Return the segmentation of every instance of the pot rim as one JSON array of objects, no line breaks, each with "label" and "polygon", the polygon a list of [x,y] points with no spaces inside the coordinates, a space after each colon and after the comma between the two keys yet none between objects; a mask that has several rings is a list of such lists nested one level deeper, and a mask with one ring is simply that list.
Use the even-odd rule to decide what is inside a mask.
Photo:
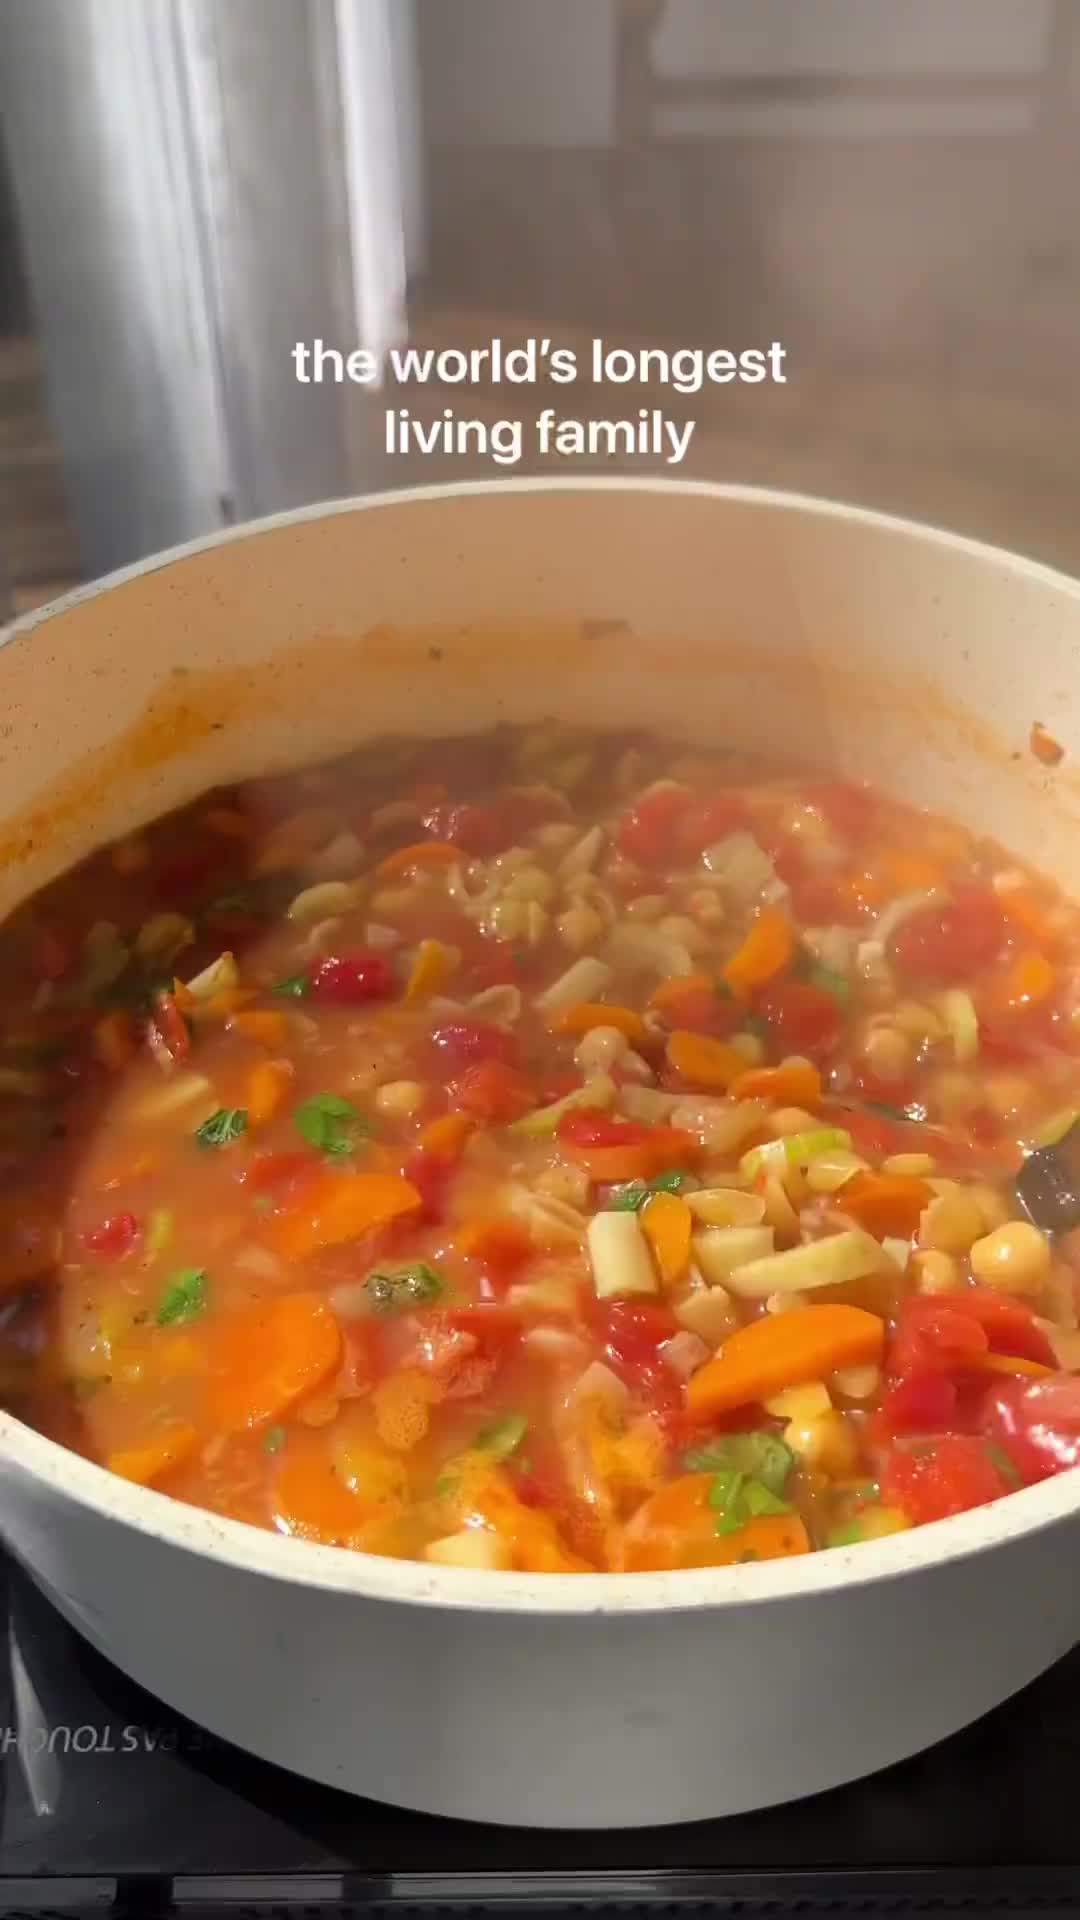
[{"label": "pot rim", "polygon": [[[477,1572],[373,1555],[293,1538],[221,1517],[120,1478],[0,1411],[0,1475],[25,1474],[81,1507],[181,1550],[204,1555],[227,1566],[308,1587],[372,1600],[544,1617],[607,1617],[761,1604],[866,1587],[989,1551],[1075,1514],[1080,1504],[1080,1478],[1074,1469],[979,1509],[879,1540],[786,1560],[668,1573],[569,1575]],[[1080,582],[1049,566],[957,533],[872,509],[790,491],[705,481],[593,475],[447,483],[374,493],[309,505],[222,530],[150,556],[35,609],[0,631],[0,646],[31,633],[41,624],[119,585],[237,540],[250,539],[304,522],[374,509],[512,494],[626,492],[702,498],[839,521],[966,556],[1001,571],[1021,575],[1071,601],[1080,600]]]}]

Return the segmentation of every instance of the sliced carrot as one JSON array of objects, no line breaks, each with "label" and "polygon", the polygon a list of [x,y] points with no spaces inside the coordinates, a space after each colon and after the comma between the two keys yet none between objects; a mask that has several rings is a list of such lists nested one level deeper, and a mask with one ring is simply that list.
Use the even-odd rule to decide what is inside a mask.
[{"label": "sliced carrot", "polygon": [[812,1111],[820,1104],[822,1093],[821,1077],[817,1068],[808,1061],[795,1061],[775,1066],[743,1070],[728,1089],[736,1100],[765,1099],[778,1105],[795,1106]]},{"label": "sliced carrot", "polygon": [[729,1565],[745,1560],[763,1560],[805,1554],[811,1547],[804,1524],[795,1512],[758,1517],[729,1532],[717,1532],[718,1515],[709,1500],[715,1477],[707,1472],[685,1475],[663,1485],[640,1506],[624,1530],[620,1558],[622,1571],[641,1572]]},{"label": "sliced carrot", "polygon": [[684,1079],[704,1089],[724,1091],[746,1071],[745,1057],[733,1046],[710,1036],[683,1029],[675,1029],[669,1036],[666,1047],[666,1061]]},{"label": "sliced carrot", "polygon": [[1053,953],[1059,951],[1061,944],[1061,933],[1051,922],[1046,909],[1028,885],[996,885],[995,894],[1003,913],[1026,933],[1044,952]]},{"label": "sliced carrot", "polygon": [[687,1386],[687,1406],[693,1414],[707,1416],[766,1399],[788,1387],[823,1378],[841,1368],[879,1360],[886,1331],[881,1318],[863,1309],[839,1304],[813,1305],[796,1312],[764,1316],[739,1328],[726,1339],[717,1354],[693,1375]]},{"label": "sliced carrot", "polygon": [[476,1128],[477,1122],[473,1115],[464,1111],[453,1111],[429,1122],[421,1128],[417,1138],[417,1144],[422,1150],[443,1155],[456,1160],[460,1155],[467,1141]]},{"label": "sliced carrot", "polygon": [[640,1014],[627,1006],[581,1001],[558,1010],[551,1017],[548,1024],[553,1031],[581,1035],[598,1026],[615,1028],[637,1047],[648,1039],[648,1031]]},{"label": "sliced carrot", "polygon": [[752,922],[740,946],[726,963],[723,976],[731,991],[742,998],[789,967],[794,952],[795,938],[791,922],[779,908],[767,907]]},{"label": "sliced carrot", "polygon": [[646,1202],[639,1216],[643,1232],[649,1243],[662,1285],[668,1287],[675,1285],[684,1274],[689,1263],[694,1217],[687,1203],[675,1193],[657,1192]]},{"label": "sliced carrot", "polygon": [[166,1428],[139,1444],[110,1451],[103,1462],[109,1470],[131,1481],[144,1485],[152,1485],[186,1461],[196,1449],[199,1436],[194,1426],[186,1423]]},{"label": "sliced carrot", "polygon": [[402,1368],[379,1381],[371,1397],[378,1437],[384,1445],[398,1452],[408,1452],[424,1438],[428,1430],[431,1407],[444,1396],[445,1384],[415,1368]]},{"label": "sliced carrot", "polygon": [[346,1479],[339,1473],[324,1440],[313,1434],[290,1433],[274,1482],[271,1497],[272,1511],[283,1532],[328,1544],[361,1547],[367,1526],[388,1506],[385,1501],[374,1503],[350,1487]]},{"label": "sliced carrot", "polygon": [[260,1011],[241,1011],[232,1014],[227,1023],[229,1029],[256,1043],[274,1050],[284,1046],[288,1033],[288,1020],[284,1012],[273,1010]]},{"label": "sliced carrot", "polygon": [[895,891],[901,893],[932,890],[944,886],[947,881],[947,873],[940,863],[926,856],[904,850],[894,850],[884,855],[881,863]]},{"label": "sliced carrot", "polygon": [[696,972],[684,975],[674,975],[662,980],[652,993],[648,1003],[650,1010],[667,1012],[677,1008],[680,1002],[687,997],[715,991],[715,981],[711,975],[703,972]]},{"label": "sliced carrot", "polygon": [[476,1480],[465,1498],[464,1524],[479,1522],[499,1533],[510,1544],[515,1570],[531,1572],[590,1572],[594,1568],[565,1548],[552,1516],[541,1509],[527,1506],[517,1496],[505,1476],[492,1470]]},{"label": "sliced carrot", "polygon": [[254,1427],[278,1417],[297,1400],[317,1387],[339,1364],[342,1342],[338,1325],[325,1299],[312,1291],[278,1295],[223,1318],[208,1330],[209,1377],[206,1398],[208,1419],[216,1429],[228,1432]]},{"label": "sliced carrot", "polygon": [[98,1061],[111,1071],[119,1071],[131,1061],[136,1050],[136,1039],[133,1020],[128,1012],[118,1009],[102,1016],[95,1024],[93,1032],[93,1050]]},{"label": "sliced carrot", "polygon": [[293,1205],[278,1217],[272,1234],[277,1251],[287,1259],[300,1259],[320,1248],[352,1241],[397,1217],[421,1207],[421,1195],[414,1186],[399,1175],[388,1173],[357,1173],[330,1169],[315,1176],[301,1188]]},{"label": "sliced carrot", "polygon": [[405,990],[405,1001],[411,1002],[438,991],[452,972],[452,955],[444,943],[435,939],[427,938],[420,941]]},{"label": "sliced carrot", "polygon": [[988,1371],[996,1373],[1023,1375],[1033,1377],[1043,1377],[1054,1373],[1054,1368],[1022,1356],[1016,1356],[994,1352],[986,1352],[979,1355],[975,1365],[979,1371]]},{"label": "sliced carrot", "polygon": [[283,1058],[257,1062],[247,1077],[244,1100],[249,1126],[253,1128],[265,1124],[276,1116],[285,1104],[291,1090],[293,1079],[293,1069],[291,1063]]},{"label": "sliced carrot", "polygon": [[1028,948],[1016,954],[1002,973],[990,980],[980,997],[980,1005],[984,1011],[1003,1012],[1041,1004],[1051,996],[1058,985],[1059,973],[1051,961],[1037,949]]},{"label": "sliced carrot", "polygon": [[913,1176],[872,1172],[858,1172],[841,1188],[835,1203],[875,1237],[892,1236],[908,1237],[916,1231],[921,1213],[933,1198],[933,1191],[924,1180]]},{"label": "sliced carrot", "polygon": [[670,1168],[692,1165],[701,1158],[702,1146],[692,1134],[672,1127],[653,1128],[647,1139],[622,1145],[587,1146],[565,1141],[560,1142],[560,1152],[581,1167],[596,1182],[620,1182],[649,1177]]},{"label": "sliced carrot", "polygon": [[456,1229],[453,1236],[454,1249],[464,1257],[495,1265],[502,1271],[525,1262],[534,1252],[532,1236],[523,1222],[511,1216],[496,1215],[474,1218]]},{"label": "sliced carrot", "polygon": [[397,877],[417,868],[433,868],[452,865],[466,858],[461,849],[451,843],[432,840],[410,844],[395,850],[382,861],[377,869],[378,877],[382,879]]}]

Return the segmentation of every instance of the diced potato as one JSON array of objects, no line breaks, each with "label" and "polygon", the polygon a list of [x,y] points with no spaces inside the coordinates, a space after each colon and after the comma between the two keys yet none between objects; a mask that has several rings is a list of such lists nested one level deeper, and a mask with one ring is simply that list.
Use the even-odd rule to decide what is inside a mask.
[{"label": "diced potato", "polygon": [[774,1239],[772,1227],[756,1226],[708,1227],[694,1234],[692,1242],[694,1257],[702,1274],[709,1284],[727,1285],[734,1270],[772,1254]]},{"label": "diced potato", "polygon": [[599,1299],[641,1294],[655,1294],[659,1287],[649,1250],[636,1213],[610,1211],[597,1213],[588,1224],[587,1237],[595,1290]]}]

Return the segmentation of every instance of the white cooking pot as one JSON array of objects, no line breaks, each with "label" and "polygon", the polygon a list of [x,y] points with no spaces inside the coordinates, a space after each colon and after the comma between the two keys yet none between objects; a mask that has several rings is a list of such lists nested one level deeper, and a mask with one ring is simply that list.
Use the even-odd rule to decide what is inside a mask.
[{"label": "white cooking pot", "polygon": [[[779,495],[690,483],[584,480],[508,483],[403,493],[285,516],[145,563],[20,624],[0,648],[0,912],[90,847],[221,781],[322,758],[383,730],[437,733],[554,713],[601,725],[636,721],[867,777],[992,833],[1071,884],[1080,805],[1068,758],[1051,774],[1027,752],[1030,723],[1041,720],[1067,748],[1080,746],[1080,586],[1012,556],[872,514]],[[802,1796],[880,1767],[949,1734],[1029,1681],[1080,1638],[1080,1475],[1074,1472],[957,1519],[853,1549],[730,1569],[614,1577],[484,1574],[350,1554],[226,1522],[121,1480],[0,1415],[0,1529],[68,1619],[133,1678],[219,1735],[314,1778],[405,1806],[492,1822],[608,1827],[701,1819]]]}]

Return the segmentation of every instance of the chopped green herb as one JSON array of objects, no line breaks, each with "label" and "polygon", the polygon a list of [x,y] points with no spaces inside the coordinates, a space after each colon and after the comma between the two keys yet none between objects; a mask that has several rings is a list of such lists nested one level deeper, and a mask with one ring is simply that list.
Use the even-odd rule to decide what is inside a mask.
[{"label": "chopped green herb", "polygon": [[763,1045],[767,1045],[769,1038],[769,1028],[759,1016],[748,1014],[742,1018],[739,1031],[759,1040]]},{"label": "chopped green herb", "polygon": [[207,1149],[222,1147],[234,1141],[243,1135],[247,1127],[247,1111],[240,1108],[219,1108],[196,1129],[193,1137],[200,1146]]},{"label": "chopped green herb", "polygon": [[245,888],[238,888],[215,898],[208,904],[207,913],[227,913],[260,914],[269,911],[264,890],[256,884]]},{"label": "chopped green herb", "polygon": [[716,976],[713,982],[713,990],[716,997],[722,1000],[730,1000],[733,996],[732,988],[722,976]]},{"label": "chopped green herb", "polygon": [[475,1447],[500,1459],[505,1459],[515,1452],[523,1439],[528,1427],[527,1417],[519,1413],[508,1413],[493,1422],[476,1434],[473,1443]]},{"label": "chopped green herb", "polygon": [[896,1122],[904,1123],[908,1122],[908,1115],[901,1109],[889,1103],[876,1101],[867,1101],[863,1103],[869,1111],[875,1112]]},{"label": "chopped green herb", "polygon": [[148,1263],[157,1258],[165,1249],[171,1240],[174,1228],[174,1215],[169,1209],[156,1209],[150,1215],[144,1241],[144,1260]]},{"label": "chopped green herb", "polygon": [[172,1276],[159,1304],[155,1318],[158,1326],[182,1324],[198,1316],[205,1309],[208,1275],[204,1268],[189,1268],[176,1271]]},{"label": "chopped green herb", "polygon": [[361,1138],[371,1131],[370,1125],[350,1101],[330,1093],[321,1093],[311,1097],[294,1110],[294,1122],[301,1135],[309,1144],[330,1155],[339,1156],[350,1153]]},{"label": "chopped green herb", "polygon": [[306,974],[297,974],[282,978],[273,984],[271,991],[279,995],[289,997],[303,997],[309,992],[309,982]]},{"label": "chopped green herb", "polygon": [[254,1195],[252,1201],[253,1208],[256,1212],[263,1213],[269,1212],[273,1205],[273,1197],[269,1194],[263,1193]]},{"label": "chopped green herb", "polygon": [[280,1425],[271,1425],[265,1432],[262,1443],[264,1451],[270,1455],[280,1450],[285,1441],[286,1435],[285,1428]]},{"label": "chopped green herb", "polygon": [[371,1273],[364,1284],[374,1306],[381,1311],[393,1311],[427,1304],[440,1296],[444,1289],[444,1283],[440,1274],[428,1264],[421,1262],[393,1271]]},{"label": "chopped green herb", "polygon": [[740,1553],[737,1557],[737,1564],[745,1564],[757,1561],[759,1557],[758,1553],[751,1548]]},{"label": "chopped green herb", "polygon": [[718,1476],[736,1474],[754,1479],[779,1498],[784,1493],[788,1476],[794,1464],[794,1453],[778,1435],[764,1429],[723,1435],[684,1456],[684,1467],[691,1472],[709,1472]]},{"label": "chopped green herb", "polygon": [[827,992],[835,999],[841,1008],[845,1008],[849,1005],[851,997],[851,989],[849,981],[842,975],[831,969],[822,965],[814,965],[807,974],[809,982]]},{"label": "chopped green herb", "polygon": [[686,1171],[679,1169],[669,1169],[658,1174],[647,1181],[635,1181],[613,1190],[607,1200],[606,1210],[623,1211],[638,1211],[649,1197],[658,1192],[678,1193],[690,1177]]}]

